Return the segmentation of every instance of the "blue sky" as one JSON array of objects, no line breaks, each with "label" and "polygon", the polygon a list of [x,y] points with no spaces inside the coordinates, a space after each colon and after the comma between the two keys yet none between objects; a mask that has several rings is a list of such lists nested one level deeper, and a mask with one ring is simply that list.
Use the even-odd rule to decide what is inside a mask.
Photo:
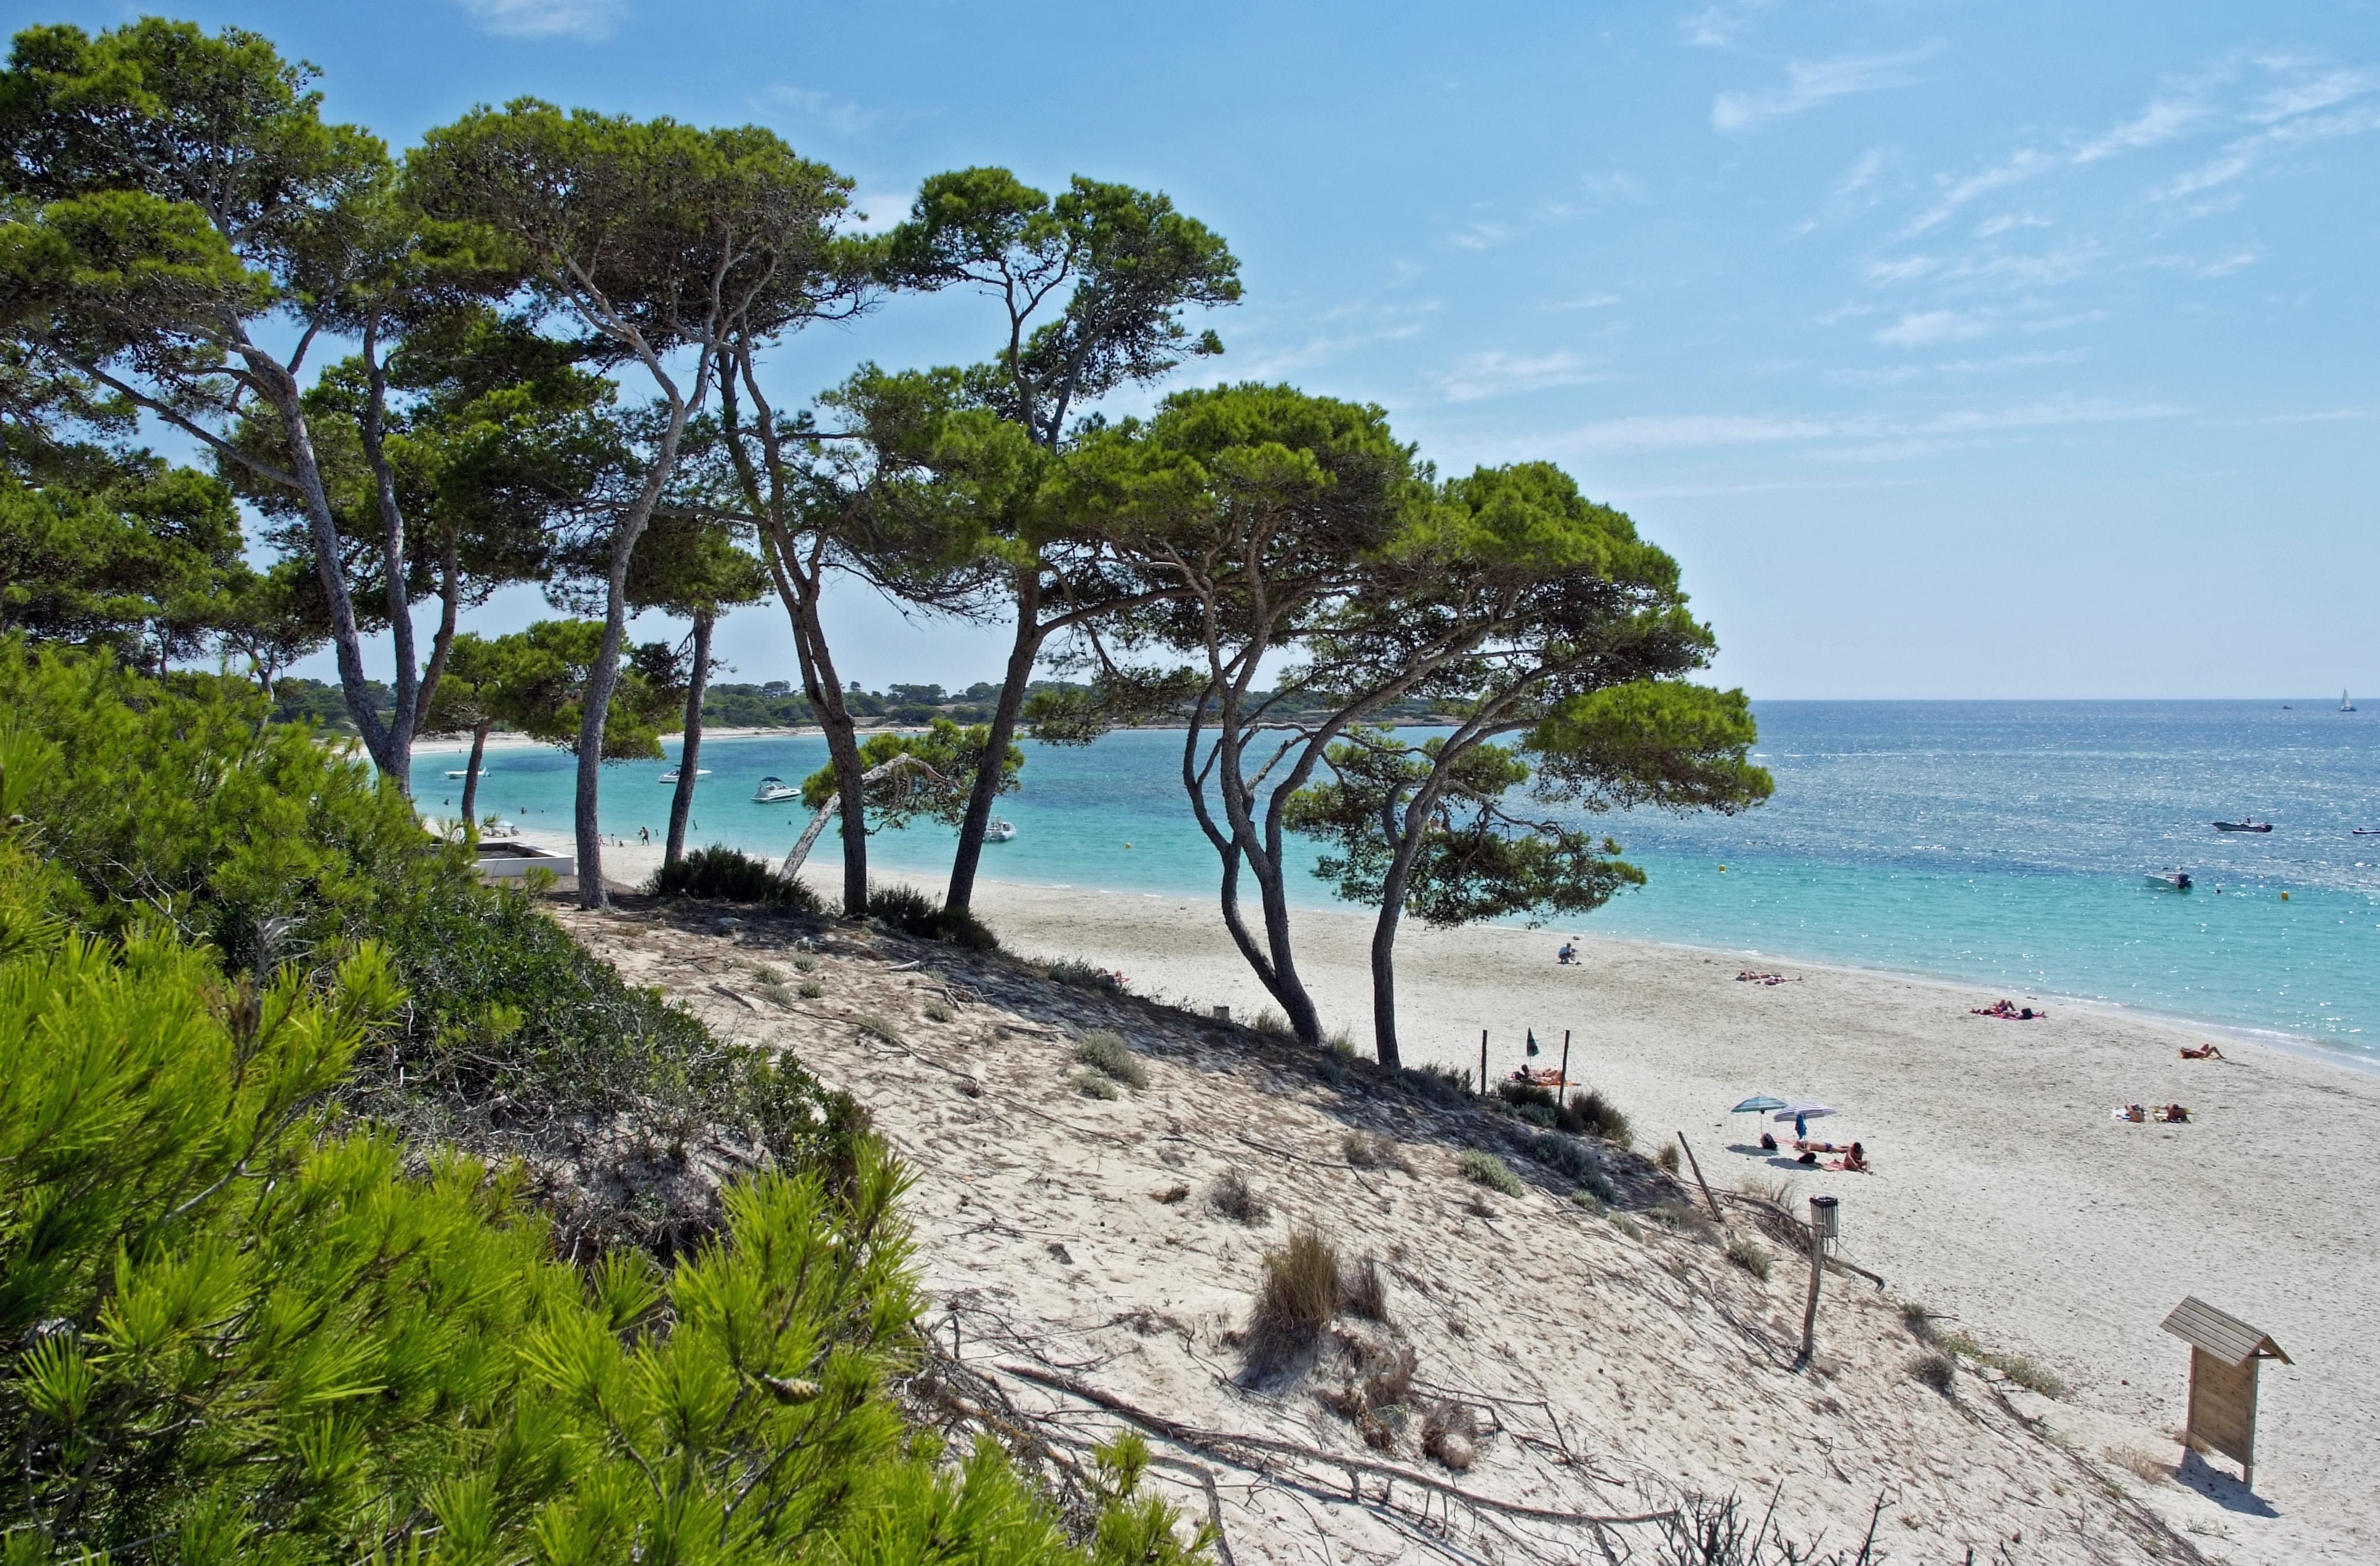
[{"label": "blue sky", "polygon": [[[323,68],[331,110],[403,144],[476,103],[518,95],[708,123],[760,122],[854,176],[875,221],[897,220],[922,175],[992,162],[1049,186],[1075,172],[1160,188],[1225,235],[1244,262],[1246,302],[1213,319],[1230,351],[1208,370],[1379,402],[1441,467],[1550,456],[1674,552],[1724,648],[1718,675],[1761,697],[2265,696],[2380,686],[2380,9],[2370,4],[2165,5],[1750,0],[1664,6],[816,5],[632,0],[412,0],[404,5],[192,5],[175,14],[254,27]],[[989,352],[995,322],[982,299],[905,299],[784,355],[784,390],[824,387],[857,362],[966,362]],[[856,596],[838,614],[847,672],[868,682],[989,677],[998,634],[913,623]],[[740,613],[722,634],[737,679],[793,675],[778,611]],[[138,8],[62,3],[7,14],[103,26]],[[480,616],[500,629],[542,613],[533,595],[512,595]]]}]

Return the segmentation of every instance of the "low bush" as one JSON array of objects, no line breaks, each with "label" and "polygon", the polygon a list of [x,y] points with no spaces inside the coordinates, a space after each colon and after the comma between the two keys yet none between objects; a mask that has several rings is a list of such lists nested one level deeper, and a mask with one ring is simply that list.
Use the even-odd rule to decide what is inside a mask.
[{"label": "low bush", "polygon": [[1212,1208],[1232,1220],[1246,1226],[1261,1225],[1269,1218],[1269,1206],[1239,1171],[1232,1169],[1217,1179],[1208,1189],[1206,1199]]},{"label": "low bush", "polygon": [[813,915],[820,913],[822,905],[817,892],[804,882],[781,877],[768,862],[720,844],[686,853],[676,863],[659,867],[643,888],[648,894],[663,898],[683,898],[771,907]]},{"label": "low bush", "polygon": [[1481,1149],[1464,1149],[1457,1158],[1458,1171],[1467,1180],[1509,1196],[1520,1196],[1525,1188],[1516,1174],[1500,1158]]},{"label": "low bush", "polygon": [[1121,1036],[1110,1030],[1096,1030],[1083,1036],[1077,1042],[1075,1057],[1078,1063],[1087,1066],[1123,1085],[1137,1089],[1148,1087],[1149,1077],[1146,1066],[1132,1051]]},{"label": "low bush", "polygon": [[1681,1166],[1681,1153],[1677,1144],[1672,1141],[1664,1144],[1657,1154],[1656,1162],[1663,1171],[1673,1175],[1679,1172]]},{"label": "low bush", "polygon": [[1631,1146],[1633,1138],[1632,1127],[1627,1116],[1595,1088],[1572,1094],[1560,1108],[1560,1127],[1575,1135],[1593,1135],[1623,1147]]},{"label": "low bush", "polygon": [[1129,990],[1129,980],[1122,974],[1076,960],[1062,959],[1049,965],[1046,976],[1054,981],[1075,987],[1102,990],[1113,994],[1123,994]]},{"label": "low bush", "polygon": [[1745,1238],[1738,1238],[1730,1242],[1726,1248],[1726,1255],[1730,1262],[1758,1280],[1765,1281],[1770,1277],[1771,1262],[1767,1252],[1755,1242]]},{"label": "low bush", "polygon": [[825,991],[822,983],[814,979],[805,979],[797,987],[797,993],[802,999],[814,1000],[822,998]]},{"label": "low bush", "polygon": [[1264,1253],[1263,1271],[1248,1322],[1246,1343],[1251,1368],[1266,1372],[1309,1350],[1338,1311],[1342,1271],[1336,1247],[1314,1229],[1302,1227],[1293,1232],[1284,1246]]},{"label": "low bush", "polygon": [[1341,1145],[1343,1157],[1350,1165],[1361,1169],[1393,1168],[1409,1174],[1414,1171],[1395,1139],[1386,1135],[1356,1129],[1344,1133]]},{"label": "low bush", "polygon": [[995,951],[1000,947],[997,937],[968,912],[952,913],[921,891],[904,885],[870,887],[868,903],[868,916],[891,929],[917,939],[938,941],[978,951]]},{"label": "low bush", "polygon": [[1937,1351],[1920,1354],[1911,1362],[1909,1372],[1912,1378],[1939,1393],[1948,1395],[1953,1390],[1957,1370],[1956,1362],[1949,1354]]},{"label": "low bush", "polygon": [[1401,1068],[1399,1074],[1406,1084],[1431,1099],[1443,1103],[1468,1102],[1473,1097],[1471,1074],[1467,1071],[1433,1064]]},{"label": "low bush", "polygon": [[1533,1138],[1530,1147],[1532,1157],[1583,1183],[1591,1174],[1600,1175],[1600,1166],[1591,1150],[1575,1138],[1548,1132]]},{"label": "low bush", "polygon": [[1571,1200],[1575,1204],[1599,1210],[1612,1206],[1616,1200],[1616,1191],[1605,1175],[1598,1170],[1587,1171],[1580,1176],[1581,1184],[1571,1193]]},{"label": "low bush", "polygon": [[948,1002],[937,1000],[928,1002],[922,1010],[929,1020],[940,1024],[948,1024],[956,1020],[957,1013]]},{"label": "low bush", "polygon": [[1083,1068],[1072,1074],[1068,1081],[1077,1093],[1087,1098],[1111,1101],[1120,1099],[1120,1091],[1112,1080],[1096,1070]]},{"label": "low bush", "polygon": [[2050,1399],[2061,1398],[2065,1389],[2061,1377],[2028,1355],[2009,1354],[1987,1348],[1961,1329],[1943,1333],[1928,1320],[1917,1333],[1921,1341],[1953,1357],[1969,1359],[1998,1371],[2012,1382]]}]

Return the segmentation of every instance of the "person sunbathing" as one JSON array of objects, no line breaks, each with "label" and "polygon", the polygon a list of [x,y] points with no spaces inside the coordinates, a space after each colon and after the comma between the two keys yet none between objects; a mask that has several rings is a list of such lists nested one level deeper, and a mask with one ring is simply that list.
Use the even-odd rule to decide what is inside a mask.
[{"label": "person sunbathing", "polygon": [[2184,1047],[2179,1050],[2180,1058],[2186,1060],[2226,1059],[2216,1045],[2210,1041],[2199,1048]]},{"label": "person sunbathing", "polygon": [[1841,1153],[1849,1151],[1849,1147],[1857,1145],[1838,1145],[1828,1141],[1798,1140],[1793,1144],[1797,1150],[1811,1151],[1825,1153]]},{"label": "person sunbathing", "polygon": [[2155,1110],[2153,1118],[2162,1123],[2184,1123],[2190,1121],[2191,1113],[2186,1108],[2178,1104],[2169,1104]]},{"label": "person sunbathing", "polygon": [[1829,1171],[1854,1172],[1874,1172],[1864,1156],[1863,1145],[1855,1141],[1847,1149],[1843,1158],[1826,1166]]}]

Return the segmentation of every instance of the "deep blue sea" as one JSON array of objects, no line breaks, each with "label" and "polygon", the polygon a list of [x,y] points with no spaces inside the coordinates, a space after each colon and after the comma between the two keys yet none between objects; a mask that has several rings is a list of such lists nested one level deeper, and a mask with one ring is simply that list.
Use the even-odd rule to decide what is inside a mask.
[{"label": "deep blue sea", "polygon": [[[2351,828],[2380,827],[2380,711],[2342,715],[2334,701],[2262,702],[1761,702],[1759,758],[1778,781],[1769,805],[1734,819],[1615,814],[1606,824],[1651,880],[1586,919],[1554,926],[1977,982],[2015,995],[2081,997],[2179,1017],[2279,1032],[2380,1058],[2380,836],[2353,837]],[[985,874],[1024,882],[1213,895],[1218,863],[1188,816],[1180,786],[1180,734],[1144,730],[1112,734],[1084,749],[1029,745],[1020,789],[1000,805],[1018,836],[986,849]],[[825,761],[818,738],[708,740],[695,838],[781,856],[798,832],[801,811],[749,800],[763,773],[796,783]],[[492,756],[480,806],[534,828],[568,830],[574,760],[558,751],[509,751]],[[607,769],[602,821],[619,835],[664,826],[669,794],[653,761]],[[931,825],[880,834],[870,852],[886,868],[931,876],[947,868],[951,832]],[[416,759],[416,795],[431,814],[458,786],[459,753],[424,748]],[[2210,821],[2246,815],[2277,823],[2270,835],[2216,833]],[[2188,894],[2153,888],[2146,871],[2185,867],[2198,882]],[[1321,881],[1301,879],[1307,902],[1333,901]]]}]

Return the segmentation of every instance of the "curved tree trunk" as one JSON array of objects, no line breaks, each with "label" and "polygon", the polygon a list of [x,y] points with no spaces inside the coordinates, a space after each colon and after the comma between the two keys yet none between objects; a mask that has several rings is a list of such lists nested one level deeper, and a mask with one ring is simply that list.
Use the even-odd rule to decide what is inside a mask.
[{"label": "curved tree trunk", "polygon": [[1385,902],[1378,917],[1371,942],[1370,964],[1377,1058],[1381,1065],[1394,1071],[1402,1065],[1396,1022],[1395,1000],[1394,949],[1402,912],[1396,902]]},{"label": "curved tree trunk", "polygon": [[1017,594],[1018,617],[1012,649],[990,727],[989,743],[978,767],[959,833],[945,899],[946,910],[968,912],[982,850],[1003,771],[1006,752],[1014,736],[1026,692],[1044,634],[1039,620],[1038,573],[1028,568],[1021,573]]},{"label": "curved tree trunk", "polygon": [[703,726],[702,709],[707,688],[715,613],[708,609],[697,613],[693,621],[692,664],[678,780],[674,791],[666,837],[664,866],[677,865],[683,856],[686,832],[698,779],[698,766]]},{"label": "curved tree trunk", "polygon": [[592,910],[605,907],[609,902],[602,877],[602,844],[598,815],[603,741],[611,701],[617,686],[625,620],[625,577],[634,538],[628,538],[625,549],[615,542],[607,589],[604,628],[595,662],[587,675],[577,747],[574,816],[579,905]]},{"label": "curved tree trunk", "polygon": [[[822,802],[777,871],[782,879],[794,880],[829,821],[839,818],[848,821],[848,813],[843,808],[844,794],[840,789]],[[862,788],[902,771],[918,771],[947,790],[952,786],[949,780],[912,755],[898,755],[865,771],[861,777]]]},{"label": "curved tree trunk", "polygon": [[474,725],[472,744],[467,766],[466,780],[462,794],[461,815],[468,840],[476,841],[478,831],[476,801],[486,741],[492,724],[484,719]]}]

